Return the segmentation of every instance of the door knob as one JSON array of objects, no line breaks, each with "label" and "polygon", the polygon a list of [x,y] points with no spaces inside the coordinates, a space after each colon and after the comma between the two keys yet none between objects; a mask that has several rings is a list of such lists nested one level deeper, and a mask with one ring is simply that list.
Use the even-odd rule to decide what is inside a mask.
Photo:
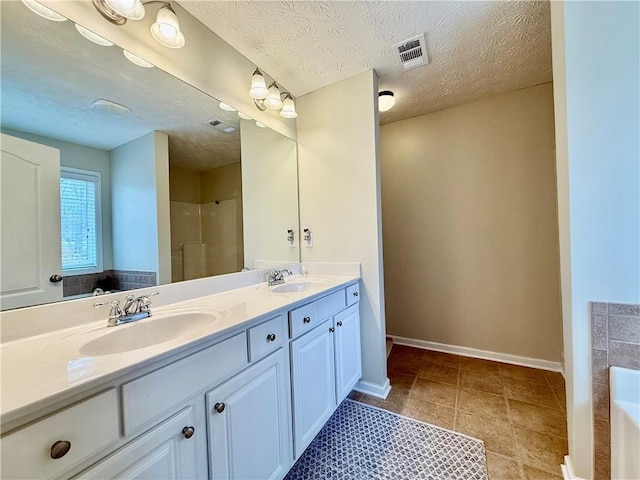
[{"label": "door knob", "polygon": [[303,323],[307,324],[310,323],[311,319],[310,317],[304,317],[303,319]]},{"label": "door knob", "polygon": [[343,324],[342,321],[338,321],[337,324],[338,327],[342,327]]},{"label": "door knob", "polygon": [[189,439],[193,436],[195,432],[195,428],[192,426],[185,426],[182,430],[182,432],[183,436],[187,439]]},{"label": "door knob", "polygon": [[276,335],[272,333],[267,335],[267,340],[271,342],[272,342],[276,340]]},{"label": "door knob", "polygon": [[225,403],[221,402],[214,404],[214,408],[217,413],[221,413],[224,412],[226,406]]},{"label": "door knob", "polygon": [[335,328],[334,327],[330,327],[329,330],[330,333],[334,333],[335,332]]},{"label": "door knob", "polygon": [[358,292],[354,292],[353,295],[354,297],[358,297]]},{"label": "door knob", "polygon": [[58,274],[54,274],[50,276],[49,281],[52,283],[58,283],[63,280],[63,276],[62,276]]}]

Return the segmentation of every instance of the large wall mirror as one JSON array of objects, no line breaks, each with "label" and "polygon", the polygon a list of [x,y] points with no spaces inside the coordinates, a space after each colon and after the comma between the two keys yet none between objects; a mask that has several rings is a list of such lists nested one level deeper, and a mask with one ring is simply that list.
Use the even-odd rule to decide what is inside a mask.
[{"label": "large wall mirror", "polygon": [[62,300],[103,291],[132,289],[299,261],[299,240],[296,142],[251,120],[240,119],[237,112],[222,109],[219,101],[114,45],[101,45],[86,38],[91,35],[70,21],[54,22],[35,15],[20,1],[2,1],[1,6],[1,127],[2,131],[1,190],[1,308],[5,309]]}]

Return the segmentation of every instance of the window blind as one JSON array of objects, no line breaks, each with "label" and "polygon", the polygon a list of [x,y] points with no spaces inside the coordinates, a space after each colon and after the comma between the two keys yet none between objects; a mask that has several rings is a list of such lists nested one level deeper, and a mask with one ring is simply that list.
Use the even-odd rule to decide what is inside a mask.
[{"label": "window blind", "polygon": [[95,269],[98,263],[98,251],[96,203],[99,177],[90,175],[62,171],[60,182],[61,214],[61,228],[62,266],[63,270]]}]

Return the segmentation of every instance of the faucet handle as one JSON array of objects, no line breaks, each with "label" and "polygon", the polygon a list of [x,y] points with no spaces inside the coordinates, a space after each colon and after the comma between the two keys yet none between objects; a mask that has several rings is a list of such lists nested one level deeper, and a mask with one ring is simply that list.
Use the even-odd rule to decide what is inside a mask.
[{"label": "faucet handle", "polygon": [[113,326],[116,325],[116,321],[122,316],[122,311],[120,307],[120,302],[118,299],[108,302],[98,302],[94,304],[94,308],[99,308],[103,306],[111,306],[108,318],[109,322],[109,326]]},{"label": "faucet handle", "polygon": [[151,304],[151,300],[148,298],[159,294],[159,292],[154,292],[154,293],[142,295],[137,299],[139,302],[140,308],[139,306],[139,311],[142,312],[148,312]]}]

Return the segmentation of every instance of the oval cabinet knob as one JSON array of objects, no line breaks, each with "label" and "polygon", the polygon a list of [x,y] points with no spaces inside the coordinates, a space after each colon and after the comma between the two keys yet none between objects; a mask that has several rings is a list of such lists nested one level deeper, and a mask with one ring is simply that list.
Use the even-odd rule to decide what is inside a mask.
[{"label": "oval cabinet knob", "polygon": [[224,412],[226,406],[225,403],[221,402],[214,404],[214,409],[217,413],[221,413]]},{"label": "oval cabinet knob", "polygon": [[303,323],[307,324],[310,323],[311,319],[310,317],[304,317],[303,319]]},{"label": "oval cabinet knob", "polygon": [[184,437],[184,438],[189,439],[193,436],[195,432],[195,428],[192,426],[186,426],[182,429],[182,433]]},{"label": "oval cabinet knob", "polygon": [[334,327],[330,327],[329,330],[330,333],[334,333],[335,332],[335,328]]},{"label": "oval cabinet knob", "polygon": [[63,280],[63,276],[62,276],[58,274],[54,274],[50,276],[49,281],[52,283],[58,283]]},{"label": "oval cabinet knob", "polygon": [[276,339],[276,335],[273,333],[271,333],[267,335],[267,340],[271,342],[275,341]]},{"label": "oval cabinet knob", "polygon": [[338,321],[337,324],[338,327],[342,327],[343,324],[342,321]]},{"label": "oval cabinet knob", "polygon": [[55,442],[51,447],[51,451],[50,455],[52,459],[58,459],[64,457],[69,451],[71,447],[71,442],[65,440],[61,440]]}]

